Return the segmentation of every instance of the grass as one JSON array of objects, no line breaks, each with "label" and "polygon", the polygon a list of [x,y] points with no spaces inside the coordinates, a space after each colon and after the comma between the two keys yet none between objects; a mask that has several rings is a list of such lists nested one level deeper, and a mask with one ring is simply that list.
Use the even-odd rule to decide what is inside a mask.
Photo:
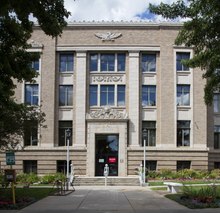
[{"label": "grass", "polygon": [[0,209],[20,209],[34,202],[39,200],[52,194],[56,191],[56,189],[48,188],[16,188],[15,191],[16,199],[16,203],[17,204],[13,205],[12,200],[12,193],[11,188],[0,188]]},{"label": "grass", "polygon": [[156,191],[166,191],[167,189],[167,187],[154,187],[156,188],[151,188],[151,190]]}]

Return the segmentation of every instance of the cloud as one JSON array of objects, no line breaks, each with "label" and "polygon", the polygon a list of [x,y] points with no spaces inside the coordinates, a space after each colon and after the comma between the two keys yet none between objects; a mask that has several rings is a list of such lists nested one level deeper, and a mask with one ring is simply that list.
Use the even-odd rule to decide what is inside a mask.
[{"label": "cloud", "polygon": [[71,12],[71,16],[69,19],[69,21],[77,20],[75,21],[84,21],[82,20],[89,21],[103,21],[101,20],[108,21],[118,21],[143,20],[141,19],[150,20],[156,18],[155,21],[159,18],[154,15],[149,13],[148,9],[149,3],[158,4],[162,1],[165,3],[171,3],[176,1],[174,0],[74,0],[65,0],[65,6],[67,10]]}]

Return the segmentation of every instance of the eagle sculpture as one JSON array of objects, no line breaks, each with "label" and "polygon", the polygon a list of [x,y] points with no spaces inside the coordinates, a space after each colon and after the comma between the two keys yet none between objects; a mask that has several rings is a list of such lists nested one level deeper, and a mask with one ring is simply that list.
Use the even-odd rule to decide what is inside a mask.
[{"label": "eagle sculpture", "polygon": [[109,32],[105,33],[95,33],[95,36],[99,38],[103,41],[114,41],[115,39],[120,37],[121,35],[122,37],[122,33],[116,33]]}]

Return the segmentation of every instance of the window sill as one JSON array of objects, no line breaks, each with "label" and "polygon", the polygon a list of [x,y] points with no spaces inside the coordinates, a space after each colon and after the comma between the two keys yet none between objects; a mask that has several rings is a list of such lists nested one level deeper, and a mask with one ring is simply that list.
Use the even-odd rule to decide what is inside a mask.
[{"label": "window sill", "polygon": [[177,105],[177,109],[180,110],[182,110],[187,111],[191,109],[191,106]]},{"label": "window sill", "polygon": [[147,76],[156,76],[157,75],[156,71],[151,71],[153,72],[147,71],[143,72],[142,71],[142,75]]},{"label": "window sill", "polygon": [[151,109],[157,109],[157,107],[155,106],[142,106],[142,109],[146,110]]},{"label": "window sill", "polygon": [[89,71],[91,75],[92,74],[124,74],[127,72],[125,71]]},{"label": "window sill", "polygon": [[191,74],[191,71],[183,71],[185,70],[181,71],[179,70],[177,71],[176,69],[176,73],[181,75],[182,74],[187,75]]},{"label": "window sill", "polygon": [[62,76],[70,76],[74,74],[73,71],[69,71],[67,72],[60,72],[58,73]]},{"label": "window sill", "polygon": [[73,109],[73,106],[59,106],[59,109],[62,110],[69,110]]},{"label": "window sill", "polygon": [[93,109],[101,109],[106,108],[119,109],[126,109],[126,107],[124,106],[91,106],[88,108]]}]

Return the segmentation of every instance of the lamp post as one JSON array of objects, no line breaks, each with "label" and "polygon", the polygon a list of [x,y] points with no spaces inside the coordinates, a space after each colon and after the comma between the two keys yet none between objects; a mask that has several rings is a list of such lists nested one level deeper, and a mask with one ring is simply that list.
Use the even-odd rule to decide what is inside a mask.
[{"label": "lamp post", "polygon": [[146,172],[146,144],[147,134],[147,130],[148,129],[144,128],[142,133],[144,141],[144,169],[143,182],[143,186],[145,186]]},{"label": "lamp post", "polygon": [[67,173],[66,171],[67,184],[67,187],[66,187],[68,191],[69,185],[69,145],[71,134],[71,130],[68,128],[65,132],[66,136],[66,140],[67,152],[67,165],[66,169]]}]

